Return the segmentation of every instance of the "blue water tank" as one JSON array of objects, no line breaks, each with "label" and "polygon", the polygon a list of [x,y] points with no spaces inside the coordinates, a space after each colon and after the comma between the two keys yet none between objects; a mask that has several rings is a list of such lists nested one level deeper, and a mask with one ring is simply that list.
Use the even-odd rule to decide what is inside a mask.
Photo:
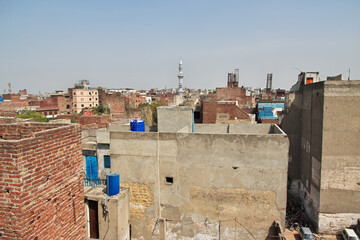
[{"label": "blue water tank", "polygon": [[110,173],[106,175],[107,185],[107,195],[112,196],[118,194],[120,191],[120,178],[118,173]]},{"label": "blue water tank", "polygon": [[143,120],[130,120],[130,127],[131,131],[136,132],[145,132],[145,121]]},{"label": "blue water tank", "polygon": [[3,97],[0,97],[0,102],[3,102]]}]

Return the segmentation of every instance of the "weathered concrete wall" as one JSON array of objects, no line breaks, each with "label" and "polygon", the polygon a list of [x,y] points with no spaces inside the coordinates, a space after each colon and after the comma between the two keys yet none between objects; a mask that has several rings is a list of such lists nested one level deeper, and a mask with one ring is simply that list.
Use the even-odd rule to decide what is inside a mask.
[{"label": "weathered concrete wall", "polygon": [[[95,188],[90,187],[86,187],[85,192],[85,200],[97,201],[98,205],[99,238],[103,240],[130,240],[129,230],[130,208],[130,194],[128,188],[121,188],[119,194],[110,197],[103,192],[106,191],[106,187],[102,186],[99,186]],[[108,213],[104,209],[104,201],[107,201]],[[86,217],[89,221],[89,211],[87,206],[86,211]],[[87,232],[89,237],[89,225],[87,225]]]},{"label": "weathered concrete wall", "polygon": [[224,133],[228,133],[229,129],[229,125],[227,124],[195,124],[194,127],[194,132],[197,133]]},{"label": "weathered concrete wall", "polygon": [[268,124],[195,124],[194,127],[194,132],[197,133],[214,133],[212,134],[221,133],[244,134],[284,134],[284,132],[280,129],[274,125]]},{"label": "weathered concrete wall", "polygon": [[[289,109],[289,113],[284,118],[282,122],[282,128],[288,134],[290,141],[290,148],[289,179],[300,179],[300,185],[298,189],[306,210],[319,232],[328,233],[337,231],[352,224],[356,224],[356,218],[360,213],[360,150],[358,146],[360,130],[360,112],[355,109],[360,103],[360,81],[331,81],[309,84],[301,87],[297,93]],[[295,169],[300,169],[299,174],[296,173]]]},{"label": "weathered concrete wall", "polygon": [[108,130],[106,129],[98,129],[96,132],[96,140],[98,144],[110,144],[110,134]]},{"label": "weathered concrete wall", "polygon": [[[201,235],[207,237],[218,237],[219,221],[221,226],[221,235],[223,239],[233,238],[236,231],[244,238],[249,237],[249,233],[245,230],[244,225],[257,239],[264,239],[273,221],[280,220],[284,225],[286,202],[286,193],[288,150],[289,145],[286,135],[209,134],[169,133],[134,133],[110,132],[112,162],[111,171],[120,173],[122,185],[130,188],[131,208],[131,223],[134,240],[142,236],[147,240],[154,234],[158,237],[159,227],[156,223],[159,217],[167,218],[167,234],[173,238],[182,237],[196,238]],[[167,177],[172,177],[173,183],[166,182]]]},{"label": "weathered concrete wall", "polygon": [[292,180],[296,179],[300,179],[300,173],[299,168],[300,170],[301,156],[301,130],[302,96],[302,92],[297,92],[295,93],[290,93],[289,98],[289,106],[287,109],[287,113],[283,115],[283,117],[280,125],[281,127],[287,135],[289,139],[290,143],[289,154],[289,162],[288,177],[290,181],[290,185]]},{"label": "weathered concrete wall", "polygon": [[235,124],[231,124],[229,127],[229,132],[231,133],[250,134],[267,134],[271,133],[271,124],[245,124],[241,125]]},{"label": "weathered concrete wall", "polygon": [[321,181],[320,210],[323,214],[319,223],[319,229],[323,231],[340,229],[351,224],[356,224],[356,217],[359,218],[360,214],[360,150],[359,146],[360,126],[360,112],[357,108],[360,104],[360,81],[330,81],[325,83],[324,91],[323,147],[322,148]]},{"label": "weathered concrete wall", "polygon": [[192,131],[193,123],[193,108],[191,107],[159,107],[157,108],[158,120],[158,131],[161,132],[176,132],[182,129],[187,126],[189,131],[191,132]]}]

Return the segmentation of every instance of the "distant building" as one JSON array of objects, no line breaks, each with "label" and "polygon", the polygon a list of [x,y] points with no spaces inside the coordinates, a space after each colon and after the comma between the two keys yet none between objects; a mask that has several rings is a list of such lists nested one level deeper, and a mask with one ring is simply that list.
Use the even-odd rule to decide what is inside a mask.
[{"label": "distant building", "polygon": [[199,119],[202,119],[202,122],[206,124],[211,123],[249,123],[253,122],[251,116],[243,109],[250,109],[255,107],[255,95],[252,93],[251,88],[238,87],[239,85],[239,70],[235,69],[234,73],[228,73],[227,87],[220,87],[216,88],[216,92],[213,94],[208,94],[202,102],[202,110],[199,115]]},{"label": "distant building", "polygon": [[99,104],[98,90],[96,89],[91,89],[88,80],[80,80],[78,84],[75,84],[74,88],[69,88],[68,90],[71,97],[72,103],[72,113],[80,113],[82,109],[87,108],[97,107]]},{"label": "distant building", "polygon": [[279,115],[281,114],[284,109],[284,102],[282,101],[260,101],[257,106],[257,118],[259,123],[268,123],[279,124]]},{"label": "distant building", "polygon": [[299,91],[300,87],[300,86],[310,84],[315,83],[320,81],[319,72],[301,72],[298,76],[298,80],[296,84],[291,87],[290,92],[294,92]]}]

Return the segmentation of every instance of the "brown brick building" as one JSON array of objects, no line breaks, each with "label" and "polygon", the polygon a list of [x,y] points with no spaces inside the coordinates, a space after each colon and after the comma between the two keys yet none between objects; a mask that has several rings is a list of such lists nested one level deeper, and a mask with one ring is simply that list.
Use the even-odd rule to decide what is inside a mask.
[{"label": "brown brick building", "polygon": [[6,124],[0,125],[0,238],[5,239],[85,239],[86,235],[85,228],[84,195],[83,178],[82,174],[81,135],[78,125],[70,125],[39,123],[23,123],[21,124]]},{"label": "brown brick building", "polygon": [[255,97],[251,90],[247,88],[242,87],[238,87],[239,83],[239,72],[236,68],[234,73],[229,73],[228,76],[227,87],[220,87],[216,88],[216,94],[207,94],[207,100],[203,101],[202,108],[202,115],[203,123],[222,123],[228,121],[250,121],[250,117],[243,109],[250,109],[255,107]]}]

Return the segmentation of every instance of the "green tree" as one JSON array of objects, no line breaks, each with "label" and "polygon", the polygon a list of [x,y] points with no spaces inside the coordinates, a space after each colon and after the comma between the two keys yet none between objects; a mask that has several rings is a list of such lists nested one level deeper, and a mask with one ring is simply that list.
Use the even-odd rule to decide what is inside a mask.
[{"label": "green tree", "polygon": [[153,124],[156,125],[157,125],[157,107],[164,105],[161,103],[163,102],[157,101],[156,102],[152,102],[150,105],[151,110],[152,112]]},{"label": "green tree", "polygon": [[104,106],[101,104],[98,106],[93,108],[95,114],[97,115],[101,115],[105,113],[106,114],[110,114],[110,110],[109,108]]},{"label": "green tree", "polygon": [[48,122],[48,119],[44,116],[41,114],[34,111],[24,110],[22,112],[17,114],[18,119],[19,118],[28,119],[32,119],[37,122]]}]

